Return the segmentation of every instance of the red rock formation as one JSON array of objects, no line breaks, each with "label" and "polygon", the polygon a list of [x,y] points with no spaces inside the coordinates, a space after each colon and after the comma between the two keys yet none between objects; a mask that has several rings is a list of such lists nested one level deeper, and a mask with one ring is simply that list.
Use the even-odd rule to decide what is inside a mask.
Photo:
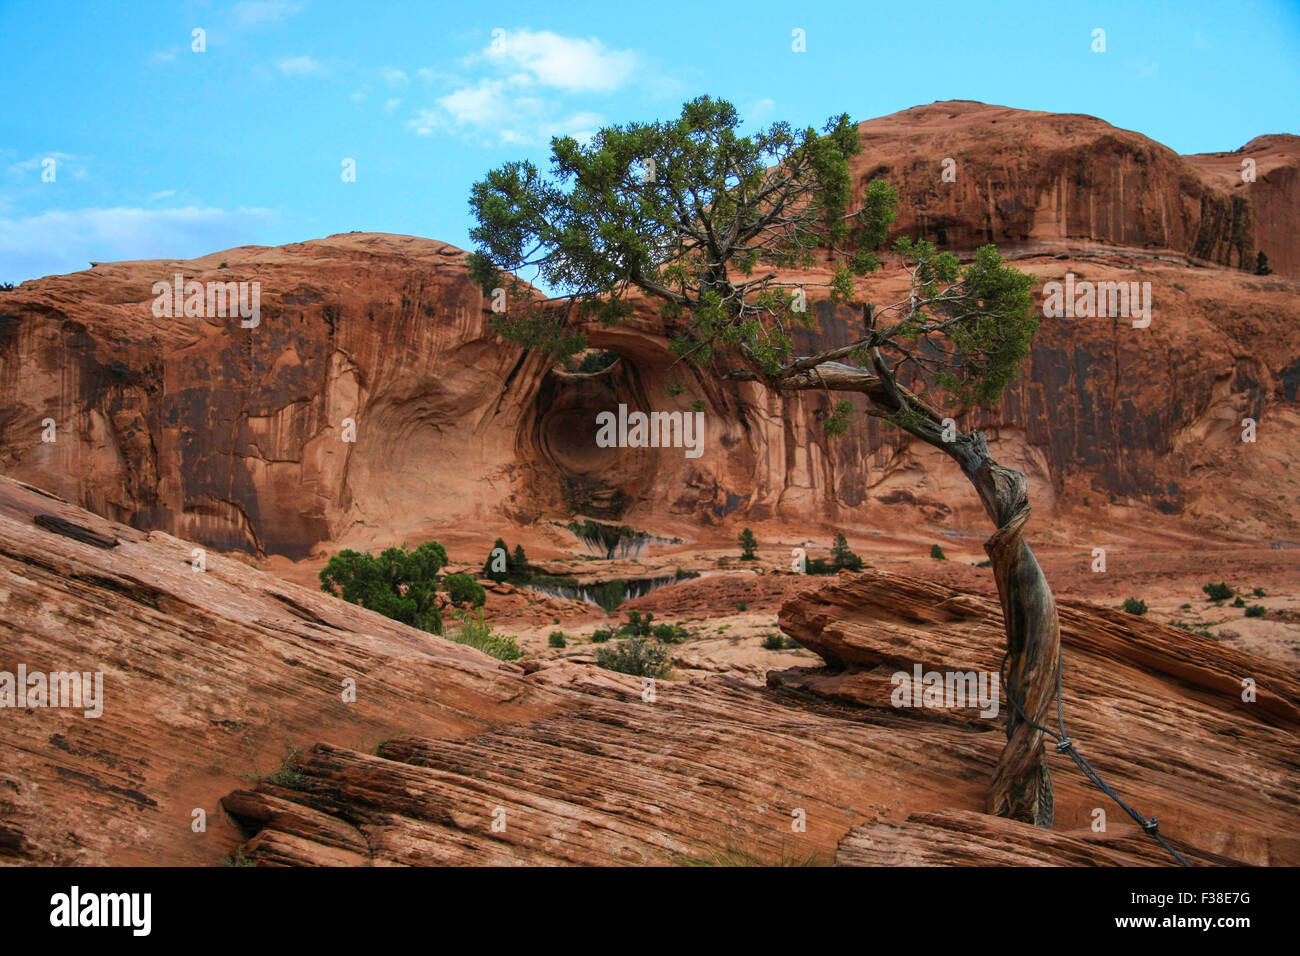
[{"label": "red rock formation", "polygon": [[[1299,858],[1300,838],[1294,825],[1300,800],[1296,739],[1300,726],[1300,684],[1293,669],[1142,618],[1076,601],[1059,602],[1064,663],[1063,711],[1070,740],[1116,792],[1140,813],[1159,819],[1161,833],[1183,854],[1200,853],[1204,861],[1280,862]],[[1003,720],[982,718],[974,708],[896,708],[891,700],[896,671],[997,672],[1006,644],[997,599],[869,570],[791,599],[781,610],[781,628],[828,661],[830,669],[798,668],[768,674],[769,687],[807,692],[920,726],[946,725],[970,734],[1001,729]],[[866,825],[841,844],[840,862],[880,864],[1077,861],[1076,852],[1095,852],[1094,810],[1101,807],[1124,853],[1110,859],[1125,865],[1150,862],[1161,854],[1142,847],[1134,824],[1117,805],[1087,782],[1066,756],[1051,757],[1057,833],[1079,839],[1057,845],[1052,837],[1040,840],[1015,823],[979,815],[920,816],[882,828]],[[989,853],[999,840],[1011,846]],[[1248,681],[1255,699],[1244,701]]]},{"label": "red rock formation", "polygon": [[[894,233],[929,238],[941,246],[967,250],[991,241],[1007,252],[1055,250],[1092,243],[1154,251],[1167,250],[1231,267],[1253,269],[1256,251],[1263,248],[1277,273],[1300,276],[1300,248],[1293,229],[1300,209],[1300,137],[1279,134],[1258,137],[1234,153],[1182,156],[1143,135],[1118,128],[1092,116],[1029,111],[958,100],[915,107],[859,124],[864,150],[852,163],[857,185],[882,177],[899,188],[901,214]],[[1255,159],[1255,182],[1243,181],[1241,159]],[[945,160],[951,160],[949,179],[944,181]]]},{"label": "red rock formation", "polygon": [[[967,863],[980,853],[990,862],[1165,863],[1112,809],[1106,834],[1090,833],[1091,808],[1107,802],[1068,771],[1057,771],[1057,833],[1017,827],[979,813],[1001,745],[1000,723],[959,713],[894,710],[877,695],[885,671],[914,659],[938,667],[994,667],[1001,634],[994,601],[876,572],[837,580],[792,599],[784,610],[785,629],[849,669],[784,671],[763,688],[723,676],[658,682],[650,700],[640,679],[565,660],[510,665],[216,555],[196,573],[191,542],[106,521],[32,488],[0,478],[0,669],[103,671],[103,716],[45,707],[0,710],[0,861],[25,863],[216,864],[228,855],[261,864],[674,863],[706,861]],[[1079,746],[1127,799],[1161,820],[1165,834],[1196,862],[1298,863],[1296,739],[1300,682],[1278,665],[1114,612],[1064,604],[1068,720]],[[1259,702],[1244,705],[1236,692],[1242,675],[1258,680]],[[355,702],[341,697],[344,679],[356,680]],[[206,831],[193,828],[197,809],[206,811]]]},{"label": "red rock formation", "polygon": [[[673,365],[660,320],[647,308],[622,327],[589,329],[592,346],[619,351],[622,360],[593,377],[566,375],[496,339],[481,292],[467,279],[462,252],[439,242],[376,234],[349,234],[271,249],[247,246],[194,260],[118,263],[32,282],[0,295],[0,471],[140,528],[167,530],[216,548],[315,560],[339,549],[441,539],[457,560],[478,562],[492,539],[515,528],[552,554],[577,543],[548,522],[582,514],[631,524],[667,536],[732,538],[732,521],[793,527],[801,539],[829,525],[850,530],[932,522],[984,533],[984,517],[961,476],[941,456],[875,421],[859,420],[847,435],[831,441],[819,425],[832,400],[812,392],[776,397],[753,385],[720,384]],[[1110,319],[1047,319],[1023,376],[998,409],[973,419],[991,435],[994,455],[1030,475],[1039,534],[1050,532],[1082,542],[1112,504],[1118,519],[1280,543],[1300,537],[1300,515],[1278,503],[1300,497],[1300,477],[1292,471],[1300,391],[1300,303],[1294,279],[1187,265],[1186,253],[1236,263],[1215,211],[1231,208],[1223,171],[1206,157],[1185,158],[1098,120],[957,103],[933,105],[862,124],[865,151],[854,170],[861,181],[880,172],[900,187],[901,225],[963,248],[991,237],[1027,254],[1015,264],[1047,283],[1073,271],[1082,280],[1151,281],[1155,314],[1148,330]],[[596,448],[594,414],[619,405],[684,412],[703,401],[708,429],[704,457],[688,460],[680,450]],[[260,281],[262,322],[247,330],[236,319],[154,318],[151,285],[178,273],[204,281]],[[1269,209],[1296,202],[1292,137],[1263,137],[1251,146]],[[858,327],[856,312],[819,305],[817,343],[845,343]],[[900,272],[889,268],[861,285],[862,295],[888,302],[902,291]],[[959,160],[956,183],[942,183],[935,172],[949,153]],[[1241,418],[1259,421],[1259,442],[1240,442]],[[1291,255],[1270,237],[1270,259],[1284,272]],[[56,422],[58,442],[42,442],[44,420]],[[356,443],[343,441],[348,419],[356,423]],[[672,398],[666,386],[679,378],[686,391]]]}]

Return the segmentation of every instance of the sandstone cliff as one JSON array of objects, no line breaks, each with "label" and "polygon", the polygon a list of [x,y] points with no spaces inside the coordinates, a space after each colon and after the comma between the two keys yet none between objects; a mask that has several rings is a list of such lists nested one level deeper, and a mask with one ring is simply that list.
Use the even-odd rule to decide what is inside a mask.
[{"label": "sandstone cliff", "polygon": [[[624,327],[588,329],[592,346],[617,351],[622,359],[595,376],[568,375],[499,341],[490,328],[488,303],[466,276],[463,252],[440,242],[380,234],[348,234],[275,248],[243,247],[192,260],[102,264],[82,273],[37,280],[0,295],[0,471],[138,528],[165,530],[217,549],[316,560],[344,546],[373,547],[438,538],[466,561],[512,530],[553,555],[577,544],[549,524],[583,514],[689,540],[731,539],[734,521],[792,529],[798,539],[826,532],[926,525],[982,534],[985,520],[963,479],[947,461],[877,422],[858,419],[848,434],[830,441],[820,426],[832,400],[814,393],[775,397],[752,385],[721,385],[673,367],[660,321],[646,308]],[[1151,282],[1152,327],[1134,330],[1126,319],[1050,319],[1002,408],[975,416],[999,458],[1029,474],[1041,534],[1081,548],[1105,525],[1163,527],[1287,546],[1300,538],[1300,476],[1293,471],[1300,393],[1300,302],[1294,277],[1249,275],[1234,266],[1265,243],[1279,273],[1292,270],[1285,213],[1297,200],[1293,137],[1263,137],[1242,149],[1259,157],[1257,183],[1235,189],[1228,159],[1185,157],[1095,119],[951,102],[862,123],[865,151],[854,170],[860,182],[880,174],[901,188],[901,231],[925,234],[959,250],[992,238],[1044,284],[1071,272],[1081,280]],[[706,411],[705,454],[690,460],[678,449],[598,449],[593,442],[595,413],[619,406],[687,412],[697,400]],[[232,319],[153,317],[151,288],[178,273],[202,281],[260,281],[263,313],[256,329]],[[844,343],[857,329],[857,313],[822,305],[811,345]],[[859,289],[875,301],[892,301],[903,289],[900,271],[889,266]],[[1251,209],[1252,233],[1226,224],[1238,199]],[[1258,442],[1240,441],[1244,417],[1258,420]],[[939,180],[941,160],[958,159],[956,182]],[[687,388],[674,398],[666,386],[680,377]]]}]

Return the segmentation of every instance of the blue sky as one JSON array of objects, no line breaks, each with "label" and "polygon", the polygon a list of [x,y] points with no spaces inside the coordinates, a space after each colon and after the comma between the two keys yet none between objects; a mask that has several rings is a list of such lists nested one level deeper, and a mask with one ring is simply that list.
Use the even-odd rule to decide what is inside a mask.
[{"label": "blue sky", "polygon": [[[778,119],[819,126],[834,112],[864,120],[935,100],[972,99],[1021,108],[1094,114],[1120,127],[1138,130],[1182,153],[1230,150],[1265,132],[1300,132],[1300,3],[1284,2],[882,4],[864,0],[810,4],[754,2],[722,8],[695,3],[534,3],[344,2],[273,0],[107,3],[0,0],[0,104],[0,282],[88,268],[89,260],[195,256],[242,244],[274,245],[354,230],[410,233],[468,245],[467,192],[489,167],[524,156],[545,165],[549,135],[589,131],[604,123],[667,118],[701,92],[728,98],[756,125]],[[1092,52],[1095,28],[1105,29],[1106,53]],[[794,29],[805,31],[806,53],[791,51]],[[355,159],[356,182],[342,181],[343,160]],[[205,52],[193,51],[195,29],[205,30]],[[721,9],[729,13],[726,30],[715,27]],[[54,182],[41,180],[53,158]]]}]

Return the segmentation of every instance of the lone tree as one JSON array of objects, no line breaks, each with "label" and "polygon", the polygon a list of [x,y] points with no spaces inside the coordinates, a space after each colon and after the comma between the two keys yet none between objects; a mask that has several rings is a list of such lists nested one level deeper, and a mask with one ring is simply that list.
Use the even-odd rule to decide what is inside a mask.
[{"label": "lone tree", "polygon": [[756,552],[758,544],[756,537],[750,528],[744,528],[738,536],[738,543],[742,550],[742,560],[757,560]]},{"label": "lone tree", "polygon": [[[856,211],[848,159],[861,150],[857,131],[845,114],[831,119],[821,133],[780,123],[744,136],[733,105],[706,97],[687,103],[677,120],[603,128],[586,145],[566,137],[552,139],[553,171],[545,176],[530,162],[507,162],[474,186],[469,204],[478,221],[471,270],[486,291],[507,290],[509,309],[495,321],[500,334],[525,347],[546,350],[559,360],[586,347],[582,327],[593,319],[612,324],[630,313],[632,295],[658,301],[675,353],[699,372],[784,392],[804,390],[845,393],[824,421],[829,432],[842,432],[858,407],[933,446],[957,462],[974,487],[996,530],[985,545],[997,582],[1007,634],[1008,687],[1035,723],[1044,724],[1056,687],[1059,664],[1059,626],[1054,598],[1023,534],[1030,513],[1026,477],[993,461],[983,434],[958,431],[954,420],[973,407],[994,403],[1013,379],[1038,327],[1031,313],[1031,277],[1007,267],[992,245],[981,247],[967,265],[925,241],[900,240],[894,248],[909,278],[908,292],[895,302],[862,302],[854,279],[880,267],[876,253],[896,216],[897,191],[881,179],[866,184]],[[1041,734],[1009,708],[1008,740],[992,780],[988,809],[994,813],[1050,827],[1053,795]],[[861,308],[861,334],[845,344],[799,355],[795,330],[814,326],[806,305],[810,288],[820,297]],[[564,294],[547,300],[530,292],[522,280],[538,281]]]}]

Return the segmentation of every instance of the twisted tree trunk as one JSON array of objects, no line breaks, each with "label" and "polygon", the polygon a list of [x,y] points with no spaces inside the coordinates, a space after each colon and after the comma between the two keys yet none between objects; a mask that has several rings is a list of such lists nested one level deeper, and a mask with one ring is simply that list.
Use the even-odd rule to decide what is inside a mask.
[{"label": "twisted tree trunk", "polygon": [[[1041,568],[1022,534],[1030,515],[1027,480],[1023,474],[993,461],[982,433],[945,435],[941,414],[899,385],[876,354],[874,371],[830,361],[849,350],[845,349],[792,363],[782,375],[767,380],[768,386],[783,390],[817,389],[860,392],[869,400],[868,412],[929,443],[957,461],[974,487],[997,530],[985,543],[997,585],[1007,638],[1006,697],[1012,694],[1033,724],[1046,725],[1057,689],[1060,661],[1060,628],[1055,600]],[[1042,734],[1007,699],[1007,741],[994,773],[987,805],[990,813],[1050,828],[1053,821],[1053,794]],[[753,373],[737,372],[730,377],[743,380],[758,379]]]},{"label": "twisted tree trunk", "polygon": [[[984,544],[994,572],[1004,617],[1008,655],[1005,694],[1012,694],[1034,724],[1046,725],[1057,689],[1060,661],[1060,629],[1055,600],[1039,564],[1022,534],[1030,514],[1027,481],[1022,473],[1000,466],[989,457],[984,437],[976,431],[965,444],[962,466],[998,529]],[[1053,822],[1053,793],[1042,735],[1012,706],[1007,708],[1007,742],[995,770],[987,804],[988,812],[1050,828]]]}]

